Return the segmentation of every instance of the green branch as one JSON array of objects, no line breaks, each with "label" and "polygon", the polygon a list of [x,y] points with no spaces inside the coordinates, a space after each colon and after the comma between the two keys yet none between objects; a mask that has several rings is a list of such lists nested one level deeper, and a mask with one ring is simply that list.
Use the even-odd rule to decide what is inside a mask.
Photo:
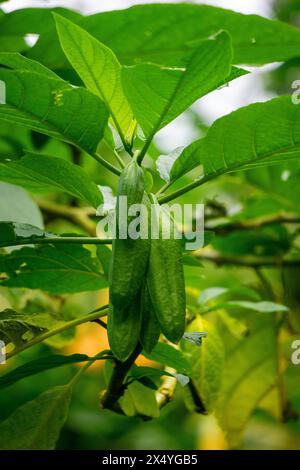
[{"label": "green branch", "polygon": [[168,195],[163,196],[158,199],[158,203],[163,204],[169,202],[198,187],[213,179],[218,176],[226,172],[219,173],[221,174],[215,174],[205,178],[197,179],[191,183],[173,192]]},{"label": "green branch", "polygon": [[221,266],[225,265],[234,266],[254,268],[263,267],[277,268],[284,267],[300,267],[300,259],[292,259],[268,257],[260,257],[248,255],[244,256],[232,255],[224,255],[219,253],[212,250],[202,250],[198,252],[195,252],[192,256],[200,261],[209,261]]},{"label": "green branch", "polygon": [[115,411],[120,411],[118,408],[117,403],[126,390],[126,386],[124,382],[129,371],[137,358],[142,351],[142,347],[139,343],[135,350],[131,355],[125,362],[121,362],[115,359],[114,364],[114,368],[108,386],[107,390],[104,391],[100,399],[100,403],[103,408],[108,409]]},{"label": "green branch", "polygon": [[35,345],[51,337],[61,333],[68,329],[88,322],[92,322],[99,318],[107,315],[108,305],[104,305],[83,317],[77,318],[58,327],[54,329],[41,334],[37,336],[30,341],[17,348],[10,352],[5,356],[9,359],[19,353],[25,350],[30,348]]},{"label": "green branch", "polygon": [[107,161],[101,156],[97,153],[91,154],[91,156],[99,163],[105,167],[111,172],[118,176],[121,174],[121,171],[116,167],[109,162]]},{"label": "green branch", "polygon": [[278,213],[263,216],[246,220],[235,220],[213,219],[206,223],[206,229],[213,230],[224,233],[230,232],[236,230],[247,230],[261,228],[268,225],[284,223],[282,224],[300,224],[300,216],[287,213],[283,211]]},{"label": "green branch", "polygon": [[25,239],[5,241],[0,243],[0,248],[10,247],[15,246],[29,245],[36,244],[55,244],[53,245],[62,244],[78,244],[85,245],[89,244],[96,245],[104,245],[113,243],[111,239],[101,239],[94,237],[65,237],[53,236],[55,237],[50,237],[38,238],[32,237]]}]

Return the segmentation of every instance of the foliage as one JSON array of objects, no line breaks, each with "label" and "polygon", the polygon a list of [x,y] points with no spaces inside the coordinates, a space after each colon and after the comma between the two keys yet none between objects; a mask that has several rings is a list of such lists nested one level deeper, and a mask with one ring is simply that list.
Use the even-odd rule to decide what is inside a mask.
[{"label": "foliage", "polygon": [[[281,427],[295,447],[299,447],[299,395],[293,388],[296,366],[291,363],[290,345],[300,331],[298,278],[300,266],[299,243],[300,107],[294,104],[290,96],[278,96],[265,102],[253,103],[217,120],[205,133],[196,128],[198,139],[163,156],[156,139],[158,132],[184,113],[193,116],[193,104],[210,93],[242,81],[251,71],[237,67],[283,62],[279,70],[299,59],[300,29],[282,22],[203,5],[175,4],[138,5],[129,9],[87,16],[62,8],[22,9],[8,13],[0,12],[0,78],[6,85],[6,103],[0,105],[0,338],[7,347],[8,368],[0,375],[0,389],[8,387],[18,399],[1,414],[0,449],[58,449],[76,420],[69,408],[75,384],[88,383],[91,374],[82,374],[95,362],[97,379],[90,395],[74,395],[80,413],[87,403],[96,424],[98,413],[95,400],[101,378],[100,406],[111,411],[103,414],[102,434],[109,433],[106,418],[129,429],[156,426],[150,420],[160,423],[190,420],[196,429],[215,419],[228,448],[245,448],[250,445],[248,434],[255,419]],[[120,197],[126,194],[131,203],[155,203],[158,238],[151,240],[110,240],[96,224],[98,218],[120,212]],[[172,237],[164,241],[166,202],[205,203],[204,247],[185,253],[182,242],[176,238],[176,222],[172,219]],[[95,329],[87,332],[89,346],[96,330],[95,352],[80,351],[78,337],[82,323]],[[23,40],[26,34],[38,34],[38,40],[32,48]],[[108,330],[109,350],[99,330]],[[140,224],[147,228],[151,221],[145,216]],[[1,402],[10,403],[5,389]],[[134,417],[140,417],[146,422],[140,426]],[[29,383],[30,393],[22,394]]]}]

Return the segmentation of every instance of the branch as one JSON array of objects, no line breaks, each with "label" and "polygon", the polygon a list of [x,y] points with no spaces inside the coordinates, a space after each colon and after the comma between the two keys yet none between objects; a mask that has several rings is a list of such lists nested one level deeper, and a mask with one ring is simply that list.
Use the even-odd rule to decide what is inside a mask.
[{"label": "branch", "polygon": [[[177,380],[175,377],[165,376],[162,380],[161,386],[160,386],[155,395],[157,404],[159,408],[160,409],[167,405],[169,402],[173,400],[175,389],[177,384]],[[175,369],[170,368],[166,368],[165,370],[170,373],[176,373]]]},{"label": "branch", "polygon": [[99,163],[105,167],[110,171],[116,175],[119,176],[121,173],[121,171],[116,167],[107,161],[101,156],[97,153],[91,154],[91,156]]},{"label": "branch", "polygon": [[0,242],[0,248],[37,244],[51,244],[55,245],[60,244],[67,244],[72,243],[70,244],[93,245],[105,245],[113,243],[111,239],[100,239],[96,237],[72,237],[56,236],[50,237],[43,237],[45,238],[37,237],[32,237],[25,239],[15,240],[11,240],[4,242]]},{"label": "branch", "polygon": [[232,231],[237,230],[244,230],[255,229],[274,224],[278,223],[293,224],[300,224],[300,215],[294,215],[284,212],[278,212],[280,213],[260,217],[248,220],[234,221],[219,219],[212,220],[207,223],[205,228],[208,229],[217,231],[225,234]]},{"label": "branch", "polygon": [[108,305],[104,305],[83,317],[77,318],[69,322],[68,322],[57,328],[46,332],[37,336],[30,341],[17,348],[10,352],[6,354],[7,359],[8,359],[25,350],[41,342],[70,328],[85,323],[89,322],[93,322],[94,320],[107,315]]},{"label": "branch", "polygon": [[190,392],[195,408],[195,412],[199,413],[200,414],[207,415],[208,413],[197,390],[197,389],[193,380],[190,380],[190,381],[187,386],[188,386]]},{"label": "branch", "polygon": [[214,263],[218,265],[227,265],[247,267],[251,268],[264,267],[300,267],[300,259],[287,259],[283,258],[261,257],[251,256],[223,255],[219,253],[209,249],[205,249],[198,252],[195,252],[192,256],[200,261],[209,261]]},{"label": "branch", "polygon": [[142,350],[142,347],[139,343],[136,348],[129,358],[125,362],[121,362],[117,360],[114,361],[114,367],[113,371],[107,390],[103,392],[100,398],[100,403],[102,408],[120,412],[117,403],[126,390],[126,386],[124,383],[126,377],[129,371]]}]

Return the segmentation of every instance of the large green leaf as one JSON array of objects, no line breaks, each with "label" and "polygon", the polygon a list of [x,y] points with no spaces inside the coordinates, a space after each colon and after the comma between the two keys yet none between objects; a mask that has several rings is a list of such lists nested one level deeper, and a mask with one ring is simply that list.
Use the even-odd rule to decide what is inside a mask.
[{"label": "large green leaf", "polygon": [[62,48],[71,64],[89,90],[99,96],[105,103],[110,112],[115,126],[122,136],[126,137],[132,123],[133,117],[131,109],[122,89],[121,76],[121,66],[113,52],[107,47],[101,43],[80,27],[68,20],[58,15],[55,15],[56,24]]},{"label": "large green leaf", "polygon": [[[140,5],[124,10],[97,14],[82,18],[74,12],[57,11],[60,15],[67,16],[86,30],[93,36],[113,50],[122,64],[132,65],[138,62],[149,62],[167,65],[180,65],[182,60],[199,39],[203,39],[223,29],[229,32],[233,39],[234,53],[234,64],[250,64],[254,65],[287,60],[299,56],[300,32],[295,28],[279,21],[274,21],[254,15],[244,15],[232,11],[204,5],[183,4],[166,4]],[[59,43],[51,16],[51,10],[43,9],[25,9],[5,15],[0,24],[4,35],[34,33],[41,35],[36,45],[28,51],[27,55],[52,68],[66,68],[66,60]],[[128,41],[128,26],[133,33]]]},{"label": "large green leaf", "polygon": [[102,139],[107,122],[108,114],[104,104],[101,100],[84,88],[75,88],[60,79],[50,78],[48,75],[24,70],[11,70],[4,68],[0,68],[0,79],[6,83],[6,104],[0,106],[0,120],[22,125],[38,132],[72,143],[89,152],[94,153],[100,140]]},{"label": "large green leaf", "polygon": [[59,76],[49,69],[38,62],[33,60],[31,60],[18,53],[0,52],[0,63],[1,65],[12,69],[21,70],[38,73],[45,76],[59,80]]},{"label": "large green leaf", "polygon": [[[269,203],[275,205],[277,200],[277,205],[280,205],[280,209],[285,208],[285,209],[299,212],[300,188],[298,184],[300,172],[300,162],[291,161],[276,165],[262,168],[257,168],[247,172],[246,174],[247,182],[263,191],[267,194],[266,198]],[[256,205],[257,206],[260,204],[261,197]],[[256,212],[255,214],[256,218],[258,215]]]},{"label": "large green leaf", "polygon": [[[43,341],[45,341],[54,347],[60,347],[66,343],[57,335],[72,331],[76,326],[96,319],[100,314],[100,310],[95,311],[87,315],[78,317],[74,319],[67,321],[62,317],[62,314],[52,313],[49,312],[49,306],[46,307],[47,311],[38,304],[32,306],[30,310],[22,313],[9,309],[0,312],[0,339],[8,346],[7,353],[7,357],[11,357],[26,349],[27,349]],[[42,313],[34,313],[39,311]]]},{"label": "large green leaf", "polygon": [[[192,371],[192,384],[194,384],[199,400],[204,406],[205,410],[211,412],[214,408],[220,389],[224,364],[225,354],[223,342],[218,332],[212,323],[201,318],[197,318],[188,326],[188,332],[203,331],[207,332],[207,337],[203,339],[201,347],[187,343],[183,343],[184,350],[190,354],[190,360]],[[197,400],[193,399],[189,388],[187,386],[186,391],[188,406],[193,410],[197,409]]]},{"label": "large green leaf", "polygon": [[37,240],[45,238],[48,234],[39,228],[29,224],[25,224],[13,222],[4,222],[0,221],[0,247],[7,247],[14,244],[16,242],[22,242],[26,240],[32,241],[34,244]]},{"label": "large green leaf", "polygon": [[0,390],[8,386],[12,385],[20,380],[51,369],[64,366],[66,365],[84,362],[91,362],[97,360],[107,359],[107,354],[105,350],[104,352],[93,357],[88,356],[84,354],[74,354],[66,356],[60,355],[52,355],[36,359],[16,368],[0,377]]},{"label": "large green leaf", "polygon": [[151,64],[143,64],[132,67],[127,67],[122,70],[122,76],[124,89],[138,121],[141,126],[146,138],[153,135],[161,128],[165,126],[185,110],[196,100],[221,85],[230,74],[232,56],[231,41],[229,35],[224,32],[215,37],[201,42],[187,60],[185,67],[177,68],[162,67]]},{"label": "large green leaf", "polygon": [[277,377],[276,348],[276,333],[272,319],[262,320],[261,324],[253,328],[250,334],[245,338],[239,341],[237,345],[227,356],[224,368],[222,384],[217,405],[217,417],[225,433],[231,447],[235,448],[241,446],[242,435],[249,418],[262,399],[276,384]]},{"label": "large green leaf", "polygon": [[24,37],[24,35],[32,33],[33,34],[44,34],[54,29],[53,12],[69,18],[73,21],[79,21],[81,17],[80,13],[64,8],[59,7],[50,9],[44,8],[24,8],[15,10],[0,17],[0,29],[2,34],[12,37],[16,35]]},{"label": "large green leaf", "polygon": [[0,441],[0,450],[50,450],[54,449],[61,429],[66,421],[72,393],[72,386],[70,385],[56,387],[46,391],[35,399],[27,403],[16,409],[8,419],[0,423],[1,428]]},{"label": "large green leaf", "polygon": [[174,368],[177,372],[189,375],[191,374],[191,369],[190,364],[188,359],[183,352],[166,343],[158,342],[151,354],[147,354],[144,350],[142,354],[149,359],[169,367]]},{"label": "large green leaf", "polygon": [[27,314],[19,313],[9,309],[0,312],[0,339],[7,345],[5,346],[11,345],[17,348],[24,346],[26,343],[31,341],[44,332],[59,326],[62,323],[47,314],[42,313],[38,314]]},{"label": "large green leaf", "polygon": [[282,256],[287,253],[291,248],[292,241],[286,227],[278,224],[267,226],[250,230],[235,230],[225,236],[216,236],[212,243],[213,248],[220,253],[227,255],[250,255],[257,256],[258,254],[263,257]]},{"label": "large green leaf", "polygon": [[258,103],[244,107],[216,121],[210,129],[206,137],[193,143],[185,149],[172,166],[169,179],[174,180],[199,165],[203,166],[201,178],[205,181],[226,173],[244,169],[254,168],[256,166],[274,164],[288,160],[300,158],[300,107],[292,104],[290,97],[279,97],[264,103]]},{"label": "large green leaf", "polygon": [[0,180],[22,186],[27,189],[44,192],[59,191],[64,191],[76,197],[85,201],[92,206],[96,208],[103,202],[102,194],[97,186],[89,177],[82,168],[67,161],[61,158],[34,153],[27,153],[24,157],[19,160],[5,163],[0,163]]},{"label": "large green leaf", "polygon": [[[94,15],[83,19],[80,24],[93,35],[113,49],[122,63],[131,64],[138,62],[153,62],[163,64],[177,65],[193,42],[211,35],[222,29],[228,31],[233,38],[234,54],[234,63],[256,65],[270,62],[287,60],[293,57],[299,57],[300,37],[300,31],[286,24],[253,15],[245,15],[228,10],[204,5],[194,5],[184,3],[167,5],[162,4],[146,5],[138,5],[130,9]],[[128,26],[133,33],[130,42],[128,38]]]},{"label": "large green leaf", "polygon": [[152,418],[158,418],[160,414],[154,391],[139,382],[135,381],[128,386],[124,394],[119,401],[120,406],[124,413],[128,416],[139,416],[147,419]]},{"label": "large green leaf", "polygon": [[[26,44],[24,39],[24,35],[22,35],[18,33],[14,35],[8,34],[3,30],[1,26],[0,27],[0,50],[9,52],[25,50],[26,48]],[[3,20],[5,21],[7,17],[1,9],[0,14],[0,24],[2,25]]]},{"label": "large green leaf", "polygon": [[40,289],[53,294],[59,294],[80,292],[100,289],[107,286],[107,282],[105,278],[101,273],[101,268],[100,263],[97,258],[93,258],[88,250],[79,245],[64,244],[59,246],[47,245],[33,248],[25,247],[6,255],[1,255],[0,260],[1,266],[4,266],[4,272],[8,275],[8,279],[1,282],[1,285],[12,287],[25,287],[35,289]]},{"label": "large green leaf", "polygon": [[39,228],[43,228],[43,220],[42,215],[36,203],[29,196],[24,189],[7,183],[0,182],[0,191],[1,195],[0,202],[0,221],[12,221],[25,224],[31,224]]}]

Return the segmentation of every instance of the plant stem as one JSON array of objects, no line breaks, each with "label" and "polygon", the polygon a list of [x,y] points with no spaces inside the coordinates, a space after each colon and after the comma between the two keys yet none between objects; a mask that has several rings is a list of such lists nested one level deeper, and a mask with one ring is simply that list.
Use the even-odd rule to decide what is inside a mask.
[{"label": "plant stem", "polygon": [[210,175],[212,176],[206,178],[198,179],[179,189],[173,192],[168,195],[163,196],[158,199],[159,204],[163,204],[173,200],[194,189],[202,185],[219,175]]},{"label": "plant stem", "polygon": [[126,388],[124,384],[125,379],[130,369],[141,352],[142,348],[139,343],[136,348],[129,358],[125,362],[121,362],[115,359],[114,367],[110,381],[107,390],[103,394],[100,400],[101,406],[106,409],[115,410],[119,399],[123,395]]},{"label": "plant stem", "polygon": [[8,359],[25,350],[41,342],[70,328],[84,323],[91,322],[101,317],[106,316],[108,308],[108,305],[104,305],[83,317],[77,318],[58,327],[52,330],[46,332],[34,338],[30,341],[8,353],[6,357]]},{"label": "plant stem", "polygon": [[77,372],[69,383],[68,385],[71,387],[75,386],[77,384],[81,377],[84,373],[96,360],[92,360],[94,361],[90,361],[83,365]]},{"label": "plant stem", "polygon": [[157,191],[158,192],[154,195],[158,198],[161,195],[165,193],[170,186],[174,183],[174,181],[170,181],[166,183]]},{"label": "plant stem", "polygon": [[[171,401],[172,401],[177,383],[177,379],[175,377],[165,376],[162,380],[162,382],[159,388],[155,394],[156,401],[159,408],[163,408],[165,406]],[[166,371],[172,374],[176,372],[175,369],[168,368],[166,367]]]},{"label": "plant stem", "polygon": [[[185,186],[177,190],[170,194],[160,198],[159,203],[162,204],[170,201],[177,198],[186,193],[220,176],[224,175],[229,172],[227,167],[218,170],[213,173],[206,176],[203,176],[199,178]],[[274,155],[274,152],[269,152],[263,156],[259,155],[252,159],[251,163],[253,164],[258,162],[263,161]],[[247,169],[247,164],[242,165],[238,162],[230,168],[230,173],[241,170]],[[289,153],[289,149],[286,149],[285,153]]]},{"label": "plant stem", "polygon": [[125,168],[126,165],[125,164],[123,160],[119,154],[115,149],[114,151],[114,155],[120,165],[122,169]]},{"label": "plant stem", "polygon": [[105,167],[113,173],[118,176],[121,174],[121,171],[116,167],[109,162],[107,161],[101,156],[97,153],[91,154],[91,156],[99,163]]},{"label": "plant stem", "polygon": [[29,245],[36,244],[55,244],[53,245],[62,244],[91,244],[96,245],[111,244],[113,240],[109,239],[100,239],[96,237],[63,237],[56,236],[52,237],[38,238],[32,237],[27,239],[23,239],[14,241],[9,241],[0,243],[0,248],[10,247],[15,246]]},{"label": "plant stem", "polygon": [[151,138],[148,138],[143,147],[139,152],[137,158],[137,162],[140,166],[141,165],[149,147],[151,143],[154,136],[154,132],[150,137]]}]

